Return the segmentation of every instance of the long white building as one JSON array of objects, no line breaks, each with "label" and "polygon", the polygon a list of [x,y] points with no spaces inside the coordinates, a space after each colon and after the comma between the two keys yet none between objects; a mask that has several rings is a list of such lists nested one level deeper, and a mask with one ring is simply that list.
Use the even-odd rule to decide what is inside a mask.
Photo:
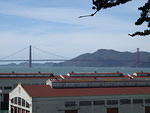
[{"label": "long white building", "polygon": [[76,76],[83,73],[70,73],[76,75],[74,76],[68,76],[60,75],[60,78],[47,79],[46,85],[38,84],[29,84],[31,85],[23,84],[18,84],[14,90],[10,92],[9,97],[9,113],[150,113],[150,86],[149,82],[150,80],[149,73],[141,77],[139,74],[133,75],[129,75],[132,77],[120,75],[110,76],[106,74],[108,76],[100,76],[95,73],[90,73],[85,78],[86,73],[82,74],[85,76]]},{"label": "long white building", "polygon": [[10,94],[9,105],[9,113],[149,113],[150,111],[150,87],[127,87],[99,88],[52,88],[48,85],[23,85],[19,84]]}]

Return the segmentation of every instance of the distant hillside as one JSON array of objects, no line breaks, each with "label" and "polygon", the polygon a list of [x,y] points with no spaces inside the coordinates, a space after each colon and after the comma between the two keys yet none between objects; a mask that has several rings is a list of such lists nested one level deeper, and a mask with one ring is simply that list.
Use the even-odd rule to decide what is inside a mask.
[{"label": "distant hillside", "polygon": [[[71,60],[60,63],[54,64],[54,66],[72,66],[89,67],[135,67],[137,66],[137,53],[127,52],[121,52],[113,50],[101,49],[100,49],[93,53],[89,53],[83,54]],[[140,52],[140,63],[138,65],[140,67],[150,67],[150,52]]]}]

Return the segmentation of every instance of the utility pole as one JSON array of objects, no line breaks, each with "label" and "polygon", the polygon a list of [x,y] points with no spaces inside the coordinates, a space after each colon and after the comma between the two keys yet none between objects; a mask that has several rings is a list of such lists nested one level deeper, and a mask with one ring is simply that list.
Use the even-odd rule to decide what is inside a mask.
[{"label": "utility pole", "polygon": [[32,46],[30,44],[29,49],[29,68],[33,67],[32,66]]},{"label": "utility pole", "polygon": [[137,54],[136,63],[136,67],[139,67],[140,61],[140,52],[138,47],[137,49]]}]

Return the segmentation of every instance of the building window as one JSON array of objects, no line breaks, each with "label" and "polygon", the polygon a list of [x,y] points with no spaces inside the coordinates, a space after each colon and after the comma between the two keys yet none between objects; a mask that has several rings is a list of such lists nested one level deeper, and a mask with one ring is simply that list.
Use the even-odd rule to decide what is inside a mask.
[{"label": "building window", "polygon": [[21,97],[18,97],[18,105],[21,105]]},{"label": "building window", "polygon": [[14,103],[17,104],[17,97],[14,98]]},{"label": "building window", "polygon": [[7,94],[4,94],[4,102],[8,102],[9,100],[9,94],[5,93]]},{"label": "building window", "polygon": [[78,111],[76,110],[65,110],[65,113],[78,113]]},{"label": "building window", "polygon": [[113,105],[118,104],[118,100],[107,100],[107,105]]},{"label": "building window", "polygon": [[22,99],[22,106],[26,107],[25,106],[25,101],[26,100]]},{"label": "building window", "polygon": [[145,103],[148,104],[150,104],[150,99],[145,99]]},{"label": "building window", "polygon": [[143,99],[133,99],[133,104],[139,104],[143,103]]},{"label": "building window", "polygon": [[28,102],[26,102],[26,107],[29,108],[30,107]]},{"label": "building window", "polygon": [[13,88],[10,86],[6,86],[5,85],[4,90],[9,90]]},{"label": "building window", "polygon": [[65,102],[65,107],[69,107],[76,106],[77,105],[75,101],[67,101],[69,102]]},{"label": "building window", "polygon": [[118,113],[118,108],[107,108],[107,113]]},{"label": "building window", "polygon": [[103,100],[99,100],[101,101],[94,101],[93,104],[96,105],[105,105],[105,101]]},{"label": "building window", "polygon": [[31,112],[26,110],[26,113],[30,113]]},{"label": "building window", "polygon": [[145,109],[145,113],[150,113],[150,106],[146,106]]},{"label": "building window", "polygon": [[20,97],[16,97],[11,99],[11,103],[17,104],[21,106],[29,108],[30,107],[29,103],[25,101],[25,100]]},{"label": "building window", "polygon": [[91,101],[80,101],[79,105],[80,103],[80,106],[86,106],[91,105]]},{"label": "building window", "polygon": [[11,103],[14,103],[14,99],[15,98],[11,99]]},{"label": "building window", "polygon": [[120,104],[131,104],[131,100],[129,99],[121,99],[120,102]]}]

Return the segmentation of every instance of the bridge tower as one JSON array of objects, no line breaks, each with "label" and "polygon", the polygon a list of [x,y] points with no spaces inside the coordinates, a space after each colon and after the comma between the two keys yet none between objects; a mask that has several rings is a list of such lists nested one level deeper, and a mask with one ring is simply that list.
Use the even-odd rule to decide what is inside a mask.
[{"label": "bridge tower", "polygon": [[29,68],[33,67],[32,66],[32,46],[30,44],[29,49]]}]

